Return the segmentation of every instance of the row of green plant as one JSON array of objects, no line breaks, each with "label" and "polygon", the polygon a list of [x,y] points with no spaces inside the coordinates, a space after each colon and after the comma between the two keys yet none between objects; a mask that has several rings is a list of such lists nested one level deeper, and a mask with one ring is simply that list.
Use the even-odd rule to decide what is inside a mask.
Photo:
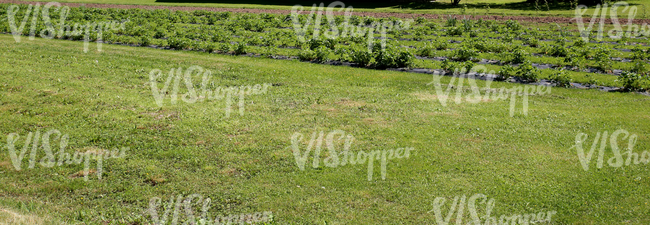
[{"label": "row of green plant", "polygon": [[[239,54],[252,53],[270,57],[276,55],[280,48],[296,48],[303,49],[291,54],[302,60],[324,62],[330,60],[337,60],[355,63],[360,66],[381,69],[414,66],[414,54],[402,46],[406,41],[390,40],[387,48],[379,48],[378,41],[370,52],[367,48],[367,38],[362,35],[348,35],[330,39],[325,37],[323,32],[316,38],[310,38],[305,42],[299,41],[292,28],[292,17],[288,15],[264,14],[240,14],[227,12],[150,10],[134,9],[101,9],[80,7],[71,9],[66,19],[66,24],[115,20],[126,21],[124,29],[104,31],[102,41],[109,43],[121,43],[144,46],[152,45],[177,49],[187,49],[211,52]],[[570,44],[563,39],[571,35],[564,31],[539,30],[524,26],[515,21],[470,20],[450,18],[440,23],[418,17],[408,29],[389,29],[387,35],[395,39],[407,36],[415,37],[422,40],[430,36],[438,38],[418,48],[415,54],[422,56],[444,56],[459,62],[471,61],[475,62],[483,58],[495,59],[512,64],[521,64],[519,73],[513,72],[514,76],[524,80],[535,80],[535,70],[520,70],[533,66],[529,63],[543,60],[531,57],[531,52],[563,59],[558,65],[574,67],[578,72],[589,65],[605,71],[613,69],[612,57],[622,55],[612,48],[594,45],[577,38]],[[648,74],[647,63],[650,55],[647,49],[637,46],[627,58],[634,59],[633,63],[618,63],[622,65],[617,67],[643,76]],[[376,22],[401,22],[396,18],[377,18],[352,16],[348,23],[355,26],[368,26]],[[78,40],[83,39],[83,32],[72,32],[59,38]],[[43,20],[37,20],[34,33],[39,33],[48,28]],[[560,34],[560,38],[552,44],[541,43],[540,39]],[[23,18],[27,7],[23,4],[15,18]],[[0,31],[11,32],[8,23],[4,22],[0,24]],[[342,24],[344,17],[335,17],[339,30],[345,30]],[[297,19],[303,23],[307,21],[309,15],[300,15]],[[0,13],[4,14],[9,4],[0,4]],[[91,31],[89,40],[94,41],[99,37]],[[52,20],[56,22],[59,18],[57,13],[51,13]],[[22,35],[29,35],[33,30],[24,28]],[[312,37],[313,30],[308,29],[305,37]],[[456,47],[451,53],[442,54],[440,52]],[[326,28],[330,26],[322,19],[321,24]],[[505,43],[506,40],[515,41],[520,44]],[[487,39],[496,36],[500,39]],[[380,36],[376,32],[373,37]]]}]

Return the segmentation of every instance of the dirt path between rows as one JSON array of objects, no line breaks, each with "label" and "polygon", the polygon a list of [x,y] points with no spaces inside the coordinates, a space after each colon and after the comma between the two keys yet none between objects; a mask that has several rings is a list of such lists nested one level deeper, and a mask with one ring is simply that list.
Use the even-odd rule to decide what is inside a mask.
[{"label": "dirt path between rows", "polygon": [[[197,10],[203,10],[217,12],[223,12],[228,11],[236,13],[256,13],[291,14],[290,10],[239,8],[226,8],[204,7],[174,6],[133,5],[107,4],[83,3],[60,3],[63,5],[71,7],[79,7],[81,6],[97,8],[115,8],[126,9],[137,8],[153,10],[154,9],[162,9],[190,11]],[[566,17],[537,17],[521,16],[465,15],[451,15],[460,19],[464,18],[475,19],[481,18],[485,20],[516,20],[521,22],[544,23],[565,23],[570,24],[575,23],[575,19]],[[375,12],[362,12],[356,11],[353,15],[374,17],[378,18],[383,17],[412,18],[423,17],[429,19],[439,19],[448,18],[450,15],[442,14],[403,13]],[[637,19],[632,23],[645,26],[650,23],[650,19]],[[0,0],[0,3],[26,4],[27,2],[16,0]],[[302,14],[308,14],[312,6],[306,6]],[[619,24],[627,24],[627,18],[621,17]],[[605,24],[612,24],[611,18],[605,20]],[[344,15],[341,13],[335,12],[335,15]],[[585,22],[589,24],[589,19],[585,18]],[[599,23],[599,19],[596,19],[596,24]],[[40,2],[42,5],[48,2]],[[32,4],[37,2],[28,2]]]}]

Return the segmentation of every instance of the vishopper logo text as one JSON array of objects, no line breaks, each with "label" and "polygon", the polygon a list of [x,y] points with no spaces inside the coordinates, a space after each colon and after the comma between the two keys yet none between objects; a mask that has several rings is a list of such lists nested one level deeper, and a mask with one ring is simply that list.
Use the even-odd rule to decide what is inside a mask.
[{"label": "vishopper logo text", "polygon": [[[325,137],[326,146],[328,150],[328,155],[323,161],[324,166],[334,168],[338,166],[352,165],[368,163],[367,174],[367,180],[371,181],[373,177],[374,161],[380,159],[380,167],[382,180],[385,180],[387,173],[387,164],[388,160],[406,158],[408,159],[414,148],[409,147],[386,150],[377,150],[367,153],[363,151],[358,151],[356,155],[349,150],[355,137],[349,134],[346,136],[344,131],[340,130],[334,130]],[[324,134],[321,130],[317,137],[317,132],[313,132],[307,148],[301,153],[300,148],[303,138],[302,133],[294,133],[291,138],[292,145],[291,146],[296,163],[300,170],[304,170],[307,161],[312,150],[314,150],[312,165],[313,169],[320,167],[322,146],[323,142]],[[335,136],[339,136],[338,141],[345,139],[342,153],[336,152]]]},{"label": "vishopper logo text", "polygon": [[[476,66],[467,73],[465,69],[460,70],[456,69],[451,78],[450,82],[447,86],[446,90],[443,90],[441,81],[442,75],[433,74],[433,81],[426,85],[434,85],[437,97],[437,98],[443,107],[447,107],[447,101],[450,97],[451,90],[452,88],[456,89],[454,101],[457,104],[461,104],[462,100],[464,82],[467,80],[471,93],[465,97],[465,101],[474,104],[484,101],[506,100],[510,97],[510,116],[513,117],[515,110],[517,96],[522,96],[522,107],[523,114],[527,116],[528,108],[528,99],[529,95],[538,95],[549,94],[551,91],[551,87],[542,85],[526,85],[523,87],[513,87],[509,89],[502,87],[499,89],[491,89],[492,78],[486,79],[486,86],[483,88],[478,87],[476,80],[478,77],[476,71],[486,71],[486,68],[482,66]],[[481,89],[485,91],[482,97],[481,90]]]},{"label": "vishopper logo text", "polygon": [[[242,224],[263,223],[273,221],[273,214],[269,211],[235,215],[223,216],[218,216],[213,219],[208,215],[208,211],[211,207],[211,198],[203,198],[203,196],[199,194],[193,194],[183,198],[183,195],[180,194],[176,196],[171,196],[167,204],[163,204],[162,199],[158,197],[151,198],[149,204],[149,213],[154,225],[162,225],[169,224],[174,225],[179,224],[179,221],[186,221],[182,224],[219,225]],[[201,208],[201,217],[194,216],[194,205]],[[158,206],[165,211],[161,214],[158,213]],[[173,208],[173,213],[170,220],[170,213]]]},{"label": "vishopper logo text", "polygon": [[[65,21],[70,12],[70,8],[66,6],[62,7],[60,3],[56,2],[49,2],[43,6],[42,11],[40,3],[36,3],[36,5],[28,5],[19,27],[15,17],[20,9],[20,5],[13,5],[7,8],[7,17],[13,37],[19,44],[26,24],[31,15],[31,24],[29,34],[29,40],[34,40],[39,13],[41,14],[45,28],[40,31],[40,37],[48,39],[57,38],[61,38],[65,36],[77,36],[83,34],[84,46],[84,52],[88,52],[91,32],[96,33],[97,45],[98,51],[102,51],[102,40],[103,32],[110,30],[116,31],[121,29],[124,30],[126,21],[122,22],[113,21],[105,22],[88,22],[84,24],[75,23],[71,26],[66,24]],[[50,11],[54,5],[58,8],[53,9],[56,14],[57,10],[60,13],[58,26],[58,32],[55,28],[50,17]]]},{"label": "vishopper logo text", "polygon": [[[386,50],[387,31],[392,29],[399,30],[404,30],[410,28],[410,23],[414,21],[411,19],[404,21],[399,20],[395,22],[387,21],[382,22],[373,21],[368,27],[362,23],[355,26],[350,23],[353,7],[349,5],[346,9],[344,2],[336,1],[328,5],[326,9],[326,24],[330,27],[323,30],[323,36],[328,39],[345,38],[349,36],[360,38],[366,36],[368,51],[372,52],[375,37],[373,32],[379,31],[381,37],[380,40],[381,48]],[[307,31],[313,26],[312,39],[319,39],[321,30],[322,18],[324,7],[324,2],[319,5],[313,4],[310,13],[306,16],[304,25],[300,21],[300,16],[304,9],[302,5],[296,5],[292,7],[291,16],[295,33],[300,42],[306,42]],[[336,24],[336,19],[333,12],[336,10],[341,13],[345,8],[344,18],[341,24]],[[339,33],[339,27],[343,29]],[[337,10],[338,6],[341,8]]]},{"label": "vishopper logo text", "polygon": [[[450,224],[451,219],[454,213],[456,213],[455,224],[463,224],[463,219],[465,219],[465,207],[467,206],[468,212],[470,219],[466,224],[474,224],[478,225],[482,224],[487,225],[525,224],[550,223],[554,214],[558,213],[555,211],[541,212],[537,213],[513,214],[509,216],[501,215],[498,220],[496,216],[490,216],[495,206],[495,199],[488,199],[486,195],[480,194],[475,194],[468,199],[466,195],[459,196],[455,196],[452,204],[451,202],[446,217],[443,213],[443,208],[448,198],[442,197],[435,197],[433,204],[433,209],[427,213],[433,212],[438,225],[446,225]],[[485,205],[485,211],[483,216],[479,216],[477,204],[481,204]]]},{"label": "vishopper logo text", "polygon": [[[42,137],[39,129],[35,133],[29,132],[22,147],[22,150],[17,154],[15,147],[21,136],[16,133],[12,133],[7,136],[7,145],[12,164],[17,171],[23,170],[22,163],[25,156],[31,145],[29,164],[28,168],[33,169],[36,163],[37,153],[40,145],[45,154],[40,160],[40,165],[47,168],[55,166],[61,166],[64,164],[80,164],[83,160],[84,164],[83,176],[85,181],[88,181],[89,168],[91,159],[96,161],[97,167],[96,174],[101,181],[103,170],[103,160],[111,158],[123,158],[128,147],[121,148],[121,152],[116,147],[112,152],[108,150],[101,150],[88,151],[84,153],[76,152],[72,155],[64,150],[68,144],[69,136],[66,134],[62,135],[60,131],[53,129],[44,133]],[[56,136],[54,140],[59,139],[59,151],[56,155],[52,152],[51,139],[52,134]]]},{"label": "vishopper logo text", "polygon": [[[609,9],[609,16],[613,24],[614,28],[607,32],[608,36],[613,39],[620,39],[623,37],[635,38],[641,35],[648,37],[650,37],[650,26],[646,23],[640,26],[633,23],[638,11],[636,6],[631,6],[626,2],[617,2],[609,8],[607,3],[602,5],[598,4],[595,9],[588,26],[586,28],[583,16],[587,13],[588,7],[584,5],[578,6],[575,10],[575,18],[580,34],[584,41],[588,42],[590,38],[590,34],[593,30],[593,27],[596,21],[595,20],[600,17],[597,33],[596,40],[601,41],[603,40],[603,36],[605,21],[608,15],[608,7]],[[627,30],[623,29],[617,15],[619,7],[624,7],[621,12],[623,13],[627,13]]]},{"label": "vishopper logo text", "polygon": [[[171,92],[170,99],[172,106],[177,103],[180,81],[182,77],[188,92],[181,96],[182,100],[187,103],[203,102],[206,98],[210,100],[220,100],[225,98],[225,105],[226,118],[230,117],[232,109],[233,98],[238,97],[238,105],[240,117],[244,115],[245,105],[245,96],[250,95],[265,94],[271,85],[266,83],[262,85],[259,84],[242,86],[223,87],[219,86],[212,90],[208,87],[211,83],[212,72],[199,66],[192,66],[187,69],[183,75],[183,68],[171,69],[162,89],[158,89],[158,80],[162,75],[162,71],[158,69],[152,70],[149,75],[152,93],[156,103],[159,107],[163,107],[163,101],[168,92]],[[198,94],[192,81],[192,77],[195,72],[198,75],[202,75],[201,90]],[[172,79],[174,81],[173,90],[169,90]]]},{"label": "vishopper logo text", "polygon": [[[580,163],[585,171],[588,171],[591,160],[597,147],[599,149],[597,159],[596,166],[599,170],[603,167],[606,147],[608,139],[613,156],[607,159],[607,164],[611,167],[615,167],[629,166],[633,164],[637,165],[641,163],[646,164],[650,163],[650,152],[644,151],[640,154],[633,152],[634,147],[636,144],[637,138],[637,134],[630,134],[628,131],[621,129],[615,131],[609,136],[608,131],[598,132],[597,133],[592,143],[589,151],[585,155],[585,151],[583,148],[583,144],[587,142],[588,135],[584,133],[579,133],[575,139],[575,145],[571,148],[576,148]],[[627,151],[622,152],[618,145],[619,139],[623,141],[627,139]],[[627,154],[627,158],[623,158],[623,154]]]}]

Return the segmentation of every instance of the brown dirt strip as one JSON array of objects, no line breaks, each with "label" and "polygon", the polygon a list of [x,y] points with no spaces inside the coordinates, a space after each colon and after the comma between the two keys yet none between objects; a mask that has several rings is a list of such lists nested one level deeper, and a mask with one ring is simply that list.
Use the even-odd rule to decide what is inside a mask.
[{"label": "brown dirt strip", "polygon": [[[410,13],[369,12],[362,12],[356,11],[352,15],[362,16],[366,16],[378,18],[393,17],[406,19],[411,18],[423,17],[427,19],[445,19],[450,17],[454,17],[458,19],[466,18],[471,19],[497,20],[501,21],[514,20],[522,22],[545,23],[558,23],[571,24],[575,23],[575,19],[567,17],[540,17],[518,16],[470,15],[450,15],[432,14]],[[134,5],[106,4],[86,3],[59,3],[62,5],[70,7],[80,7],[82,6],[96,8],[111,8],[130,9],[137,8],[150,10],[159,9],[168,9],[174,11],[178,10],[187,11],[203,10],[215,12],[224,12],[229,11],[235,13],[254,13],[291,14],[290,10],[267,9],[241,8],[227,8],[205,7],[174,6]],[[16,0],[0,0],[0,3],[27,4],[41,3],[42,5],[48,2],[28,2]],[[642,25],[644,27],[650,23],[650,19],[635,19],[632,23]],[[305,6],[302,13],[307,14],[311,11],[311,6]],[[618,20],[621,25],[627,24],[627,18]],[[605,19],[605,24],[613,24],[611,19]],[[591,18],[585,18],[584,21],[587,26]],[[343,12],[334,12],[335,15],[343,15]],[[599,23],[600,19],[597,18],[594,26]]]}]

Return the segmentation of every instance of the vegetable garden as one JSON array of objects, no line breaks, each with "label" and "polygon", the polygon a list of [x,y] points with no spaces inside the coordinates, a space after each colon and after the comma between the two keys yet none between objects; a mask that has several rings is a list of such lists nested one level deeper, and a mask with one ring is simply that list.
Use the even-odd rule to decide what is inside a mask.
[{"label": "vegetable garden", "polygon": [[[428,20],[421,17],[407,22],[396,18],[379,18],[351,16],[347,22],[343,16],[334,17],[339,30],[357,27],[366,29],[352,30],[351,34],[327,38],[322,31],[315,38],[313,25],[306,32],[304,41],[300,41],[293,29],[292,15],[270,14],[236,14],[228,12],[152,10],[134,9],[104,9],[79,7],[68,11],[52,8],[50,14],[53,22],[50,26],[57,30],[61,29],[59,21],[63,18],[66,24],[75,23],[99,22],[111,20],[126,21],[125,29],[104,32],[101,38],[104,43],[121,44],[180,50],[204,51],[225,54],[249,55],[283,59],[297,59],[305,61],[381,69],[396,68],[417,68],[450,73],[459,68],[471,68],[476,64],[483,64],[503,81],[516,76],[518,81],[533,83],[545,78],[561,86],[568,86],[573,82],[585,85],[620,87],[629,91],[642,91],[650,88],[648,61],[650,57],[648,34],[643,32],[636,38],[623,37],[617,40],[606,38],[602,41],[585,42],[579,35],[557,24],[542,26],[525,26],[515,21],[470,20],[451,17],[445,20]],[[402,25],[386,31],[386,48],[381,48],[379,30],[371,24],[388,22]],[[82,29],[68,28],[73,31],[55,37],[61,39],[84,40]],[[46,21],[38,20],[34,29],[24,29],[22,34],[39,33],[47,28]],[[20,22],[24,17],[28,5],[23,5],[14,18]],[[10,24],[4,21],[0,26],[0,32],[11,33]],[[368,51],[369,32],[372,32],[373,51]],[[297,21],[304,24],[309,15],[298,15]],[[10,4],[1,4],[0,13],[5,14]],[[323,19],[320,26],[329,29],[330,25]],[[97,34],[90,34],[89,41],[97,41]],[[595,37],[596,31],[589,35]]]}]

